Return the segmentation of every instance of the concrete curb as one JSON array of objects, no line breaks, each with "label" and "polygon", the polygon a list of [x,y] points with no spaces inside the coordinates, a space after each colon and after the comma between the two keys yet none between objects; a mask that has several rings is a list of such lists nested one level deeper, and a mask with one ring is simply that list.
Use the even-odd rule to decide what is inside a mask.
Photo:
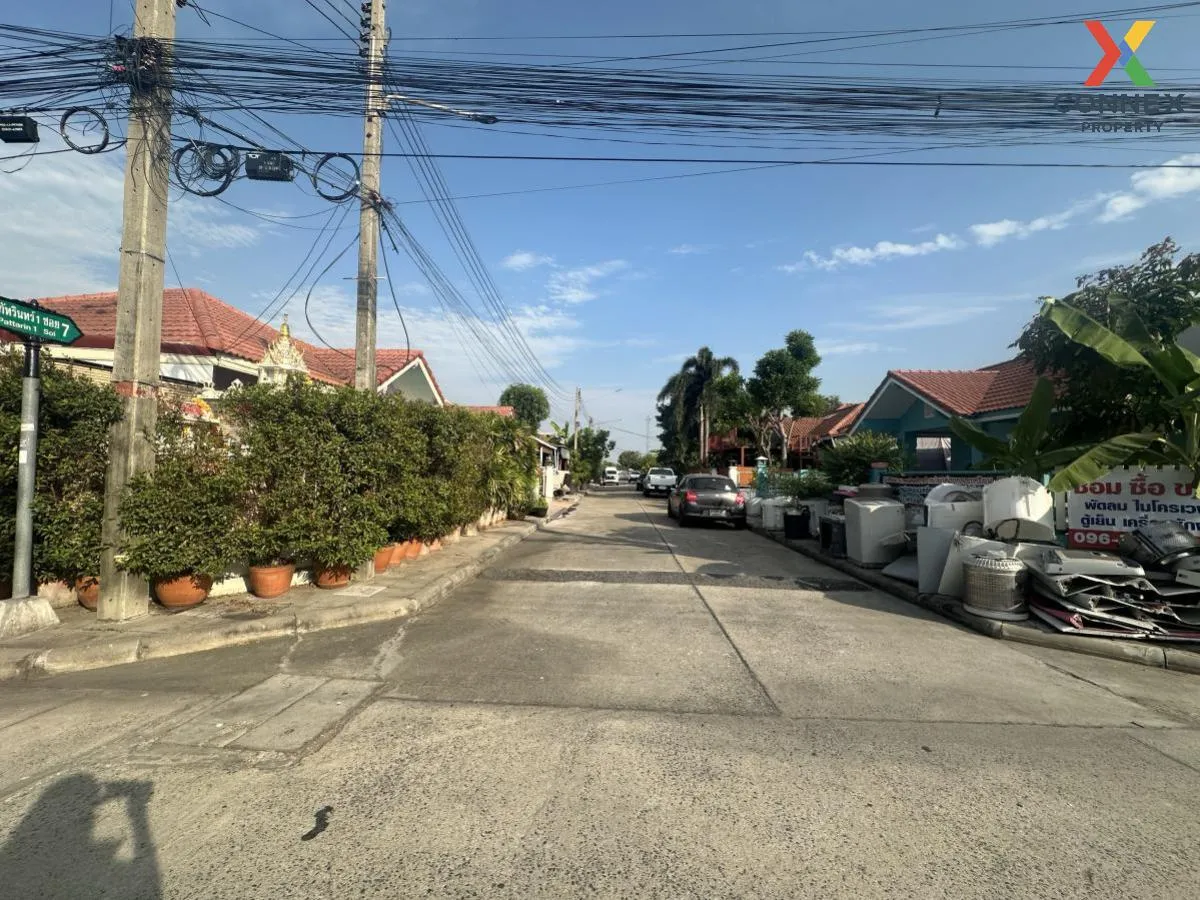
[{"label": "concrete curb", "polygon": [[1029,622],[1002,622],[972,615],[963,610],[960,602],[953,598],[921,594],[912,586],[882,576],[879,572],[862,568],[845,560],[832,558],[822,553],[811,542],[789,541],[780,535],[752,525],[752,531],[823,564],[852,576],[866,584],[949,619],[962,626],[989,637],[1089,655],[1192,674],[1200,674],[1200,654],[1156,643],[1087,637],[1046,631]]},{"label": "concrete curb", "polygon": [[538,522],[524,522],[494,545],[410,596],[375,599],[364,598],[244,621],[217,621],[208,627],[194,628],[185,632],[121,637],[109,640],[31,651],[20,660],[7,660],[0,665],[0,681],[33,675],[49,675],[88,670],[169,657],[385,620],[409,617],[440,601],[455,589],[472,580],[504,552],[575,509],[581,501],[578,497],[571,505]]}]

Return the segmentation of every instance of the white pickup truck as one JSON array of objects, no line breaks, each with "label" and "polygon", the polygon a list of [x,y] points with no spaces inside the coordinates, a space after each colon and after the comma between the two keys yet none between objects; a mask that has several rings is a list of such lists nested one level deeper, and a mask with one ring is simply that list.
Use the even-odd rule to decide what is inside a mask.
[{"label": "white pickup truck", "polygon": [[642,483],[641,489],[644,496],[659,495],[668,495],[674,488],[677,482],[677,477],[672,469],[655,467],[649,469]]}]

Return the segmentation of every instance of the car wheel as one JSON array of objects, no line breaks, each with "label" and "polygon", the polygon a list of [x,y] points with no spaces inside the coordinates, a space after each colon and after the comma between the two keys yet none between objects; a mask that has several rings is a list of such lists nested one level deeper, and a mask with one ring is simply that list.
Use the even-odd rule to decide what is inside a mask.
[{"label": "car wheel", "polygon": [[740,520],[733,523],[735,530],[745,530],[747,527],[747,522],[744,520]]},{"label": "car wheel", "polygon": [[679,527],[687,527],[689,523],[686,516],[680,511],[678,518],[678,523]]}]

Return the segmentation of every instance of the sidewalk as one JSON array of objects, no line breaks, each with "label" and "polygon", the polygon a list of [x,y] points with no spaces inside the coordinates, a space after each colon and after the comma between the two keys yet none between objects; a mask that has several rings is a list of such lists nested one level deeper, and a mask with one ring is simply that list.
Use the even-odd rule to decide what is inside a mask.
[{"label": "sidewalk", "polygon": [[[247,593],[212,599],[193,609],[171,614],[152,602],[150,615],[125,623],[98,622],[95,614],[77,606],[58,610],[61,626],[0,641],[0,680],[40,674],[58,674],[161,658],[305,633],[410,616],[439,601],[457,587],[473,579],[500,554],[542,528],[542,521],[531,519],[520,522],[508,522],[450,544],[439,551],[393,568],[367,581],[355,582],[341,590],[327,591],[308,586],[294,587],[281,598],[265,601]],[[553,521],[575,508],[580,500],[556,501],[545,522]]]},{"label": "sidewalk", "polygon": [[752,530],[799,553],[852,576],[871,586],[945,617],[976,632],[995,638],[1125,661],[1153,667],[1200,675],[1200,652],[1187,646],[1066,634],[1052,631],[1036,621],[1003,622],[976,616],[963,610],[961,602],[953,598],[919,594],[916,587],[883,575],[879,570],[865,569],[846,560],[832,557],[822,552],[815,541],[786,540],[781,532],[771,532],[754,525]]}]

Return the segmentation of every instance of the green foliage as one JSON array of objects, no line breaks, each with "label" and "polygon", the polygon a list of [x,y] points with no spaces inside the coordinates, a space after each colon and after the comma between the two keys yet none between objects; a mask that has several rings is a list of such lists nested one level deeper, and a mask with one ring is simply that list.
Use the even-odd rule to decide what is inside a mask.
[{"label": "green foliage", "polygon": [[780,476],[777,481],[776,489],[779,494],[797,500],[809,500],[826,498],[834,491],[835,485],[828,475],[820,471],[808,471],[801,474],[789,474]]},{"label": "green foliage", "polygon": [[902,469],[905,463],[904,455],[895,437],[889,434],[866,431],[860,431],[820,450],[820,468],[835,485],[856,485],[868,482],[873,462],[887,463],[890,470],[897,471]]},{"label": "green foliage", "polygon": [[686,459],[707,457],[707,444],[713,423],[721,421],[722,400],[728,397],[735,386],[724,380],[739,373],[739,363],[731,357],[716,357],[708,347],[703,347],[681,365],[680,370],[669,379],[658,395],[660,438],[669,462],[680,467]]},{"label": "green foliage", "polygon": [[209,426],[186,426],[177,414],[165,409],[159,416],[159,444],[154,471],[132,478],[121,501],[120,514],[126,537],[117,558],[120,568],[152,580],[191,575],[219,577],[237,560],[237,548],[232,536],[240,487],[238,471],[219,432]]},{"label": "green foliage", "polygon": [[1111,365],[1145,373],[1154,387],[1155,402],[1173,415],[1169,426],[1113,435],[1115,428],[1108,429],[1107,437],[1061,469],[1050,482],[1050,490],[1066,490],[1099,478],[1116,466],[1132,462],[1186,467],[1193,475],[1194,494],[1200,498],[1200,359],[1175,341],[1155,332],[1138,316],[1133,304],[1116,297],[1109,299],[1117,329],[1111,329],[1067,302],[1047,301],[1041,315],[1071,341],[1089,349]]},{"label": "green foliage", "polygon": [[542,422],[546,420],[550,412],[550,406],[544,390],[536,386],[525,384],[514,384],[505,389],[498,400],[500,405],[513,407],[516,419],[523,424],[531,431],[536,433]]},{"label": "green foliage", "polygon": [[[101,545],[101,528],[109,430],[120,415],[120,400],[110,388],[72,375],[43,353],[34,511],[34,572],[39,580],[66,579],[98,574]],[[11,574],[15,521],[17,458],[21,399],[22,351],[0,353],[0,573]]]},{"label": "green foliage", "polygon": [[617,465],[624,469],[633,470],[640,470],[643,464],[644,455],[637,451],[631,450],[627,450],[620,453],[617,460]]},{"label": "green foliage", "polygon": [[[747,391],[759,416],[769,422],[779,438],[782,459],[786,461],[788,449],[788,436],[785,421],[788,417],[814,416],[824,412],[829,399],[819,395],[820,379],[811,373],[820,361],[812,336],[803,330],[794,330],[787,335],[784,348],[768,351],[756,364],[753,377],[747,382]],[[770,456],[770,447],[763,447],[764,451]]]},{"label": "green foliage", "polygon": [[[1181,427],[1177,408],[1169,403],[1152,370],[1141,365],[1127,366],[1113,361],[1086,342],[1075,341],[1044,314],[1030,321],[1014,345],[1027,355],[1040,373],[1056,377],[1060,388],[1060,406],[1056,427],[1065,443],[1100,441],[1115,433],[1168,432]],[[1059,301],[1089,317],[1102,327],[1122,335],[1131,315],[1151,340],[1165,345],[1200,318],[1200,255],[1188,254],[1179,259],[1179,247],[1169,238],[1148,248],[1136,264],[1109,268],[1077,278],[1076,290]]]},{"label": "green foliage", "polygon": [[573,483],[579,487],[600,479],[607,455],[615,448],[615,441],[610,440],[610,433],[606,430],[600,430],[589,427],[579,430],[578,453],[571,459],[571,472]]}]

